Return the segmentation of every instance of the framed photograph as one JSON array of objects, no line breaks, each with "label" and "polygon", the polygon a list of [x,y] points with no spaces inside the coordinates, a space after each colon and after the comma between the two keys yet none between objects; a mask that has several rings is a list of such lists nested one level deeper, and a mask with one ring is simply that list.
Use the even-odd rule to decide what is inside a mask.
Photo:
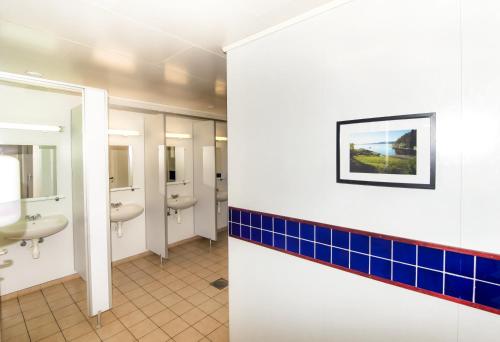
[{"label": "framed photograph", "polygon": [[337,182],[379,186],[430,189],[435,189],[435,160],[436,156],[435,141],[435,113],[416,114],[382,117],[337,122]]}]

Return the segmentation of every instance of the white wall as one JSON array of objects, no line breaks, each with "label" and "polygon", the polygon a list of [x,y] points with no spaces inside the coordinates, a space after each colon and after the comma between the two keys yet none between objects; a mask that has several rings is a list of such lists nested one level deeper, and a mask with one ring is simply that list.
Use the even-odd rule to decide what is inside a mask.
[{"label": "white wall", "polygon": [[[140,132],[140,136],[123,136],[109,135],[109,145],[132,146],[133,178],[133,188],[136,190],[110,191],[110,203],[122,202],[124,204],[131,203],[135,203],[145,207],[144,168],[144,121],[143,114],[112,109],[109,111],[109,125],[110,129],[131,130]],[[112,260],[114,261],[141,253],[146,251],[145,212],[135,219],[123,223],[123,236],[119,239],[114,229],[114,224],[111,225]]]},{"label": "white wall", "polygon": [[4,83],[0,83],[0,121],[23,123],[31,123],[64,126],[63,132],[56,133],[31,132],[0,129],[0,144],[22,144],[55,145],[57,149],[57,184],[58,194],[65,197],[58,201],[22,202],[22,215],[33,215],[39,213],[43,216],[55,214],[62,214],[68,218],[69,224],[63,231],[47,238],[40,246],[40,259],[33,259],[31,254],[30,241],[26,247],[21,247],[18,242],[0,238],[0,245],[6,247],[10,253],[2,260],[12,260],[13,264],[2,269],[1,295],[6,294],[75,273],[73,261],[72,190],[71,155],[71,109],[82,104],[81,96],[66,93],[49,91],[40,91],[35,88],[14,86]]},{"label": "white wall", "polygon": [[[185,176],[185,180],[190,181],[186,184],[171,184],[167,185],[167,198],[175,194],[182,196],[193,196],[193,142],[192,138],[188,139],[177,139],[167,138],[166,141],[167,146],[185,147],[185,163],[184,168]],[[194,231],[194,207],[181,210],[181,224],[177,223],[177,217],[172,210],[168,218],[168,243],[172,244],[195,236]],[[186,133],[192,136],[193,132],[192,125],[193,120],[189,118],[183,118],[167,115],[165,119],[166,132],[173,133]]]},{"label": "white wall", "polygon": [[[482,2],[446,0],[403,1],[399,0],[357,0],[228,52],[229,194],[229,205],[414,239],[496,253],[500,253],[499,204],[496,198],[500,160],[495,152],[500,147],[498,102],[500,46],[492,33],[500,30],[500,5],[491,0]],[[445,341],[496,340],[500,331],[500,318],[496,315],[376,282],[243,242],[230,239],[230,332],[232,341],[314,341],[335,340],[370,341],[405,340]],[[437,190],[417,190],[337,184],[335,178],[335,125],[338,120],[436,111],[437,115]],[[267,279],[260,284],[254,279]]]}]

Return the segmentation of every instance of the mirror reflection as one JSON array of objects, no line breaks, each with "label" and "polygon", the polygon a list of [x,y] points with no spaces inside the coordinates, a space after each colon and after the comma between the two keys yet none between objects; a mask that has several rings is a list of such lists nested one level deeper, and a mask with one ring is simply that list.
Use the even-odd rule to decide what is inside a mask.
[{"label": "mirror reflection", "polygon": [[109,148],[109,173],[110,189],[133,187],[133,179],[132,156],[132,146],[111,145]]},{"label": "mirror reflection", "polygon": [[185,162],[184,154],[185,156],[185,148],[177,146],[166,146],[166,175],[167,183],[173,182],[184,181],[185,177],[184,166]]},{"label": "mirror reflection", "polygon": [[56,149],[56,146],[42,145],[0,145],[0,154],[10,156],[19,160],[20,166],[21,198],[25,199],[30,198],[47,197],[57,195]]}]

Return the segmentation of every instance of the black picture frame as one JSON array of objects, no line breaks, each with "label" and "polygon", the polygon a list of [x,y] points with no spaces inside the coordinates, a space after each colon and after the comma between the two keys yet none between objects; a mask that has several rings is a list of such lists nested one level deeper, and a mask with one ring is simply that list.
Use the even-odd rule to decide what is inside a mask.
[{"label": "black picture frame", "polygon": [[[337,183],[353,184],[375,186],[405,188],[428,189],[434,190],[436,186],[436,120],[436,112],[428,112],[430,113],[409,114],[393,116],[376,117],[372,118],[361,119],[342,121],[337,121],[336,134],[337,134],[336,141],[336,177]],[[428,118],[430,121],[430,159],[429,163],[430,167],[430,175],[428,183],[411,183],[389,182],[368,181],[347,179],[341,179],[341,162],[340,158],[341,148],[341,132],[342,126],[356,124],[371,122],[415,119],[419,119],[421,118]]]}]

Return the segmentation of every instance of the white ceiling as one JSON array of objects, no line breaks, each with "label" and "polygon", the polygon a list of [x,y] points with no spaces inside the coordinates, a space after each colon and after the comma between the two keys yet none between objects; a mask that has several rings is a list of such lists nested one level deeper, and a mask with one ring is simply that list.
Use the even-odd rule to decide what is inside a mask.
[{"label": "white ceiling", "polygon": [[41,72],[44,77],[108,89],[111,95],[166,104],[217,113],[226,113],[226,60],[221,48],[332,0],[114,0],[0,0],[0,70],[21,73],[28,71]]}]

